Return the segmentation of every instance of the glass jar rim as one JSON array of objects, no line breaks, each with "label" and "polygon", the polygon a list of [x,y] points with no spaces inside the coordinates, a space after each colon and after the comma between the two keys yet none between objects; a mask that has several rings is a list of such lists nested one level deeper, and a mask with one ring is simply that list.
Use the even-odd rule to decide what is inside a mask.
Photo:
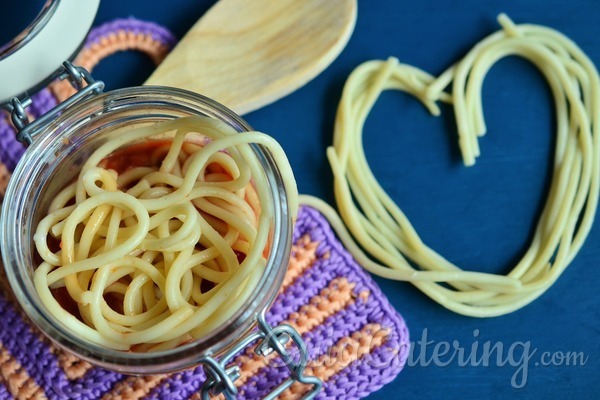
[{"label": "glass jar rim", "polygon": [[[69,108],[56,120],[49,123],[29,147],[16,167],[6,192],[0,218],[0,241],[7,276],[16,298],[28,315],[41,330],[56,343],[93,364],[120,372],[142,374],[170,372],[194,365],[201,356],[208,353],[217,354],[231,346],[239,337],[253,326],[258,314],[272,303],[283,280],[289,259],[292,237],[292,224],[288,211],[288,205],[282,177],[270,152],[261,145],[252,145],[254,152],[262,166],[268,181],[274,204],[273,235],[273,246],[263,273],[254,292],[242,308],[236,311],[227,325],[223,325],[203,337],[174,349],[147,353],[124,352],[110,349],[81,339],[72,334],[45,311],[43,305],[28,283],[28,268],[34,268],[25,262],[26,252],[19,243],[28,238],[22,238],[25,202],[34,188],[32,176],[49,165],[43,165],[43,158],[38,155],[75,130],[82,118],[89,122],[101,115],[123,112],[133,102],[138,106],[158,101],[200,109],[210,112],[211,116],[236,127],[239,132],[252,130],[249,124],[228,108],[204,96],[183,89],[155,86],[145,86],[114,90],[86,100]],[[102,136],[103,129],[98,129],[93,135]],[[29,239],[33,242],[33,230]]]}]

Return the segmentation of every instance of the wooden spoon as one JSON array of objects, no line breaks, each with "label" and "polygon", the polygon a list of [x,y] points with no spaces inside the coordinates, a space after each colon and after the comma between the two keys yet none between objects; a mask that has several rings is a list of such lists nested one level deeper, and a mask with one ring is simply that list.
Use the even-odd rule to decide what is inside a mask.
[{"label": "wooden spoon", "polygon": [[315,77],[329,65],[343,49],[350,37],[356,21],[357,5],[355,0],[220,0],[196,23],[144,84],[151,85],[162,85],[182,88],[205,95],[225,105],[241,115],[271,103],[299,88]]}]

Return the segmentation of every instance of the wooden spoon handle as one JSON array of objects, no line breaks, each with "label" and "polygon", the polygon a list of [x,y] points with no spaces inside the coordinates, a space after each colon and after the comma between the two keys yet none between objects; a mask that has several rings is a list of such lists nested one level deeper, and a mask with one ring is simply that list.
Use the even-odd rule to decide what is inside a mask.
[{"label": "wooden spoon handle", "polygon": [[146,84],[172,86],[190,90],[212,98],[239,113],[243,114],[269,104],[299,88],[315,77],[335,59],[347,43],[355,25],[357,10],[356,0],[219,0],[192,28],[146,82]]}]

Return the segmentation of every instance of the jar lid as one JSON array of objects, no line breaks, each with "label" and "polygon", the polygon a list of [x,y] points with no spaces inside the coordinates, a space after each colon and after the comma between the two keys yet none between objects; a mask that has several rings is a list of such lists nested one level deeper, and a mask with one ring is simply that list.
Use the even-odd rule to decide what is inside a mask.
[{"label": "jar lid", "polygon": [[74,56],[84,40],[93,22],[100,0],[48,0],[36,18],[25,30],[6,45],[0,48],[0,104],[4,104],[14,97],[18,97],[26,93],[40,88],[49,80],[53,79],[64,61],[69,60]]}]

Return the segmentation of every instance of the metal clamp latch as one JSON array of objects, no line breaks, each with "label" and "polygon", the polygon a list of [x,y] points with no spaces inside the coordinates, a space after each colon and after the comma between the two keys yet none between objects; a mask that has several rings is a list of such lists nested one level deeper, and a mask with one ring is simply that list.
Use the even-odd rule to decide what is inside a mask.
[{"label": "metal clamp latch", "polygon": [[[257,316],[258,330],[252,332],[243,338],[217,361],[212,357],[203,357],[200,361],[207,375],[206,381],[201,388],[201,396],[203,400],[208,400],[212,396],[223,394],[227,400],[235,399],[238,391],[233,382],[240,377],[240,371],[238,366],[228,366],[229,361],[242,350],[254,342],[259,341],[254,351],[257,355],[265,357],[275,351],[290,370],[290,376],[264,398],[269,400],[274,399],[281,394],[293,384],[297,382],[313,387],[301,398],[313,399],[322,387],[322,381],[315,377],[304,375],[304,370],[307,364],[308,358],[307,348],[299,333],[290,325],[282,324],[273,328],[265,320],[264,311]],[[299,353],[299,360],[295,361],[285,345],[291,340],[297,346]]]},{"label": "metal clamp latch", "polygon": [[[76,93],[31,123],[25,109],[31,104],[31,100],[28,96],[20,100],[14,96],[6,106],[11,115],[11,119],[17,131],[17,140],[27,145],[31,144],[33,139],[41,127],[58,117],[64,110],[77,102],[102,93],[104,86],[104,82],[94,80],[89,72],[85,68],[78,66],[74,66],[70,61],[65,61],[61,70],[58,76],[60,80],[68,79],[71,84],[77,91]],[[87,84],[84,88],[84,83]]]}]

